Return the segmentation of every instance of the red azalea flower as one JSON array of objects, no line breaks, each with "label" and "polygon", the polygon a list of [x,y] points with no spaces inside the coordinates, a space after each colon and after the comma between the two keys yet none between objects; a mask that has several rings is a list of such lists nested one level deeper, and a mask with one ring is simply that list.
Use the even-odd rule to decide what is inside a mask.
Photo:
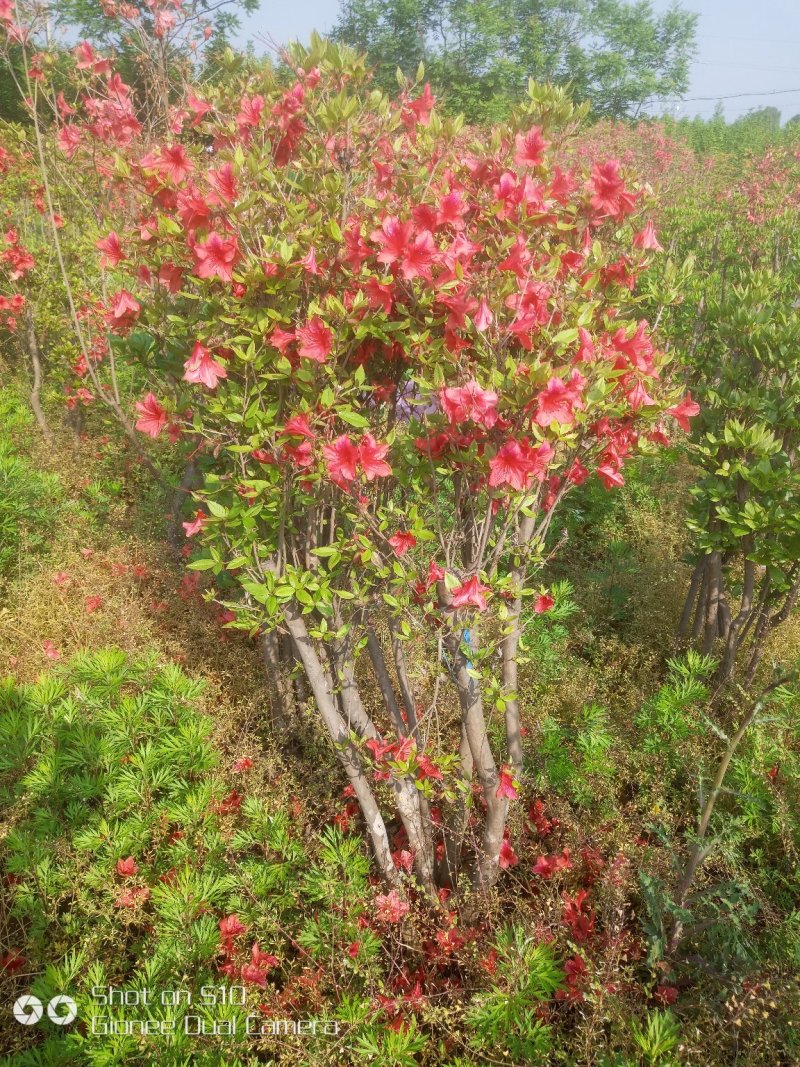
[{"label": "red azalea flower", "polygon": [[205,241],[194,245],[195,263],[195,272],[199,278],[205,279],[218,278],[226,282],[232,281],[233,269],[241,256],[235,236],[224,238],[215,232],[211,232]]},{"label": "red azalea flower", "polygon": [[516,151],[515,156],[515,162],[518,166],[529,167],[535,167],[540,166],[544,158],[544,152],[549,143],[543,138],[541,128],[534,126],[526,133],[520,133],[516,135],[515,140]]},{"label": "red azalea flower", "polygon": [[157,438],[166,425],[168,420],[166,412],[152,392],[148,392],[143,399],[135,404],[135,409],[140,416],[134,426],[137,430],[153,438]]},{"label": "red azalea flower", "polygon": [[191,537],[202,530],[206,524],[209,517],[201,510],[197,510],[194,519],[182,523],[186,538]]},{"label": "red azalea flower", "polygon": [[691,399],[691,393],[687,392],[686,397],[678,404],[666,410],[674,417],[684,432],[690,432],[690,426],[689,419],[697,415],[700,410],[700,405]]},{"label": "red azalea flower", "polygon": [[390,465],[385,461],[385,457],[388,452],[388,445],[379,445],[371,433],[367,433],[362,436],[358,449],[359,463],[367,480],[371,481],[378,477],[390,476],[392,472]]},{"label": "red azalea flower", "polygon": [[238,916],[234,912],[218,922],[218,926],[223,938],[233,938],[247,932],[248,927],[239,920]]},{"label": "red azalea flower", "polygon": [[[299,356],[320,363],[325,362],[332,349],[333,339],[333,333],[323,322],[319,316],[314,316],[307,324],[296,331],[296,338],[299,344],[298,351]],[[273,344],[275,343],[273,334]]]},{"label": "red azalea flower", "polygon": [[378,921],[391,924],[399,923],[410,910],[410,906],[406,901],[402,900],[396,890],[391,890],[388,894],[380,895],[375,898],[375,914]]},{"label": "red azalea flower", "polygon": [[396,531],[396,533],[388,538],[388,542],[392,547],[397,555],[401,556],[405,554],[418,543],[413,534],[408,531]]},{"label": "red azalea flower", "polygon": [[189,358],[185,361],[183,380],[191,383],[202,384],[211,389],[216,388],[219,379],[227,379],[227,371],[223,364],[213,358],[209,350],[203,346],[200,342],[196,342]]},{"label": "red azalea flower", "polygon": [[480,611],[484,611],[488,608],[485,594],[490,588],[480,583],[477,576],[473,576],[452,592],[451,603],[454,608],[473,606]]},{"label": "red azalea flower", "polygon": [[115,267],[126,258],[122,248],[119,236],[116,232],[111,231],[106,237],[98,240],[96,244],[97,249],[102,253],[101,258],[101,266],[105,268]]},{"label": "red azalea flower", "polygon": [[331,443],[323,447],[323,453],[329,473],[333,481],[339,483],[353,481],[356,476],[356,467],[359,456],[359,450],[346,435],[342,435]]}]

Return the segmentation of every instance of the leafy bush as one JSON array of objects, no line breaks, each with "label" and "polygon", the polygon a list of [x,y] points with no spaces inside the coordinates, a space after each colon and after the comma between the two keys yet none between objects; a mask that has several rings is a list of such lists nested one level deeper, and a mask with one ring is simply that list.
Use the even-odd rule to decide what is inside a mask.
[{"label": "leafy bush", "polygon": [[551,1029],[543,1020],[540,1012],[542,1005],[552,998],[564,980],[564,972],[555,959],[551,948],[545,944],[536,944],[519,926],[502,931],[497,940],[497,977],[492,989],[476,998],[468,1013],[467,1022],[474,1032],[472,1040],[477,1049],[514,1058],[511,1062],[546,1063],[552,1047]]}]

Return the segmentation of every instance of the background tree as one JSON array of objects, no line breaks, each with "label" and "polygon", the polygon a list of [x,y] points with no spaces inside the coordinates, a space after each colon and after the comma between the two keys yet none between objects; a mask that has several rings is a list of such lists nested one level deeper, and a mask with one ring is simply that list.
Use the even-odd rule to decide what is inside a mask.
[{"label": "background tree", "polygon": [[65,0],[52,8],[52,26],[73,38],[76,31],[94,45],[114,54],[116,68],[124,81],[134,89],[140,101],[139,112],[151,125],[166,122],[168,107],[187,78],[200,71],[210,73],[217,67],[231,36],[239,27],[238,10],[251,15],[258,7],[258,0],[191,0],[185,3],[172,4],[162,0],[138,0],[134,3],[117,3],[112,0],[100,5],[88,0]]},{"label": "background tree", "polygon": [[688,85],[689,62],[694,52],[696,17],[676,4],[658,16],[648,0],[631,3],[615,0],[457,0],[344,0],[334,36],[367,52],[381,89],[392,90],[397,69],[412,76],[422,61],[435,91],[442,93],[449,109],[463,112],[470,121],[493,121],[506,116],[511,105],[524,97],[528,79],[571,85],[577,99],[590,99],[595,115],[616,117],[637,114],[648,99],[683,93]]}]

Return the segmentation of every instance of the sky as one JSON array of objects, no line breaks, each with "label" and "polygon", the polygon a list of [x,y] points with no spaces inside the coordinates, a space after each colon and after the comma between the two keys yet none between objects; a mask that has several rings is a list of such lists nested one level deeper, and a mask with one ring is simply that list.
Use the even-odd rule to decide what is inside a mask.
[{"label": "sky", "polygon": [[[699,14],[697,36],[698,50],[692,67],[690,88],[683,103],[661,105],[678,116],[693,115],[710,116],[720,97],[729,121],[762,106],[776,106],[785,120],[800,113],[800,0],[682,0],[684,7]],[[339,8],[338,0],[261,0],[261,8],[254,16],[244,17],[240,41],[253,40],[258,53],[265,49],[261,41],[266,37],[280,44],[295,39],[306,41],[314,29],[323,34],[334,26]],[[652,0],[657,11],[669,7],[669,0]]]}]

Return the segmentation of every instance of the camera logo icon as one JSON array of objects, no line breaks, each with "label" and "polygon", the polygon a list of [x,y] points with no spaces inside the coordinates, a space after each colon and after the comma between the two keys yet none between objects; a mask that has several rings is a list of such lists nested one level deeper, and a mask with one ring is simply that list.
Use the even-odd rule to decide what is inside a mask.
[{"label": "camera logo icon", "polygon": [[[41,1000],[32,994],[26,994],[19,997],[13,1005],[12,1010],[14,1016],[18,1023],[28,1026],[35,1025],[40,1021],[45,1010]],[[57,995],[48,1002],[46,1010],[48,1018],[56,1025],[62,1026],[70,1023],[77,1017],[77,1004],[72,998],[66,995]]]},{"label": "camera logo icon", "polygon": [[57,1025],[67,1025],[73,1021],[77,1015],[77,1004],[72,998],[66,995],[57,995],[51,999],[47,1006],[47,1014],[50,1021]]}]

